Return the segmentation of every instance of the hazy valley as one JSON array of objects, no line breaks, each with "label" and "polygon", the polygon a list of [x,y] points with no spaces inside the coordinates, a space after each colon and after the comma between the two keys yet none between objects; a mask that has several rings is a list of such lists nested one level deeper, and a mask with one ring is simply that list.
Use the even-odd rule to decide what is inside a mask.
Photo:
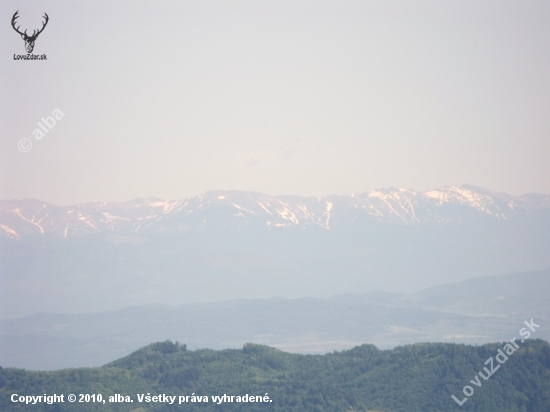
[{"label": "hazy valley", "polygon": [[[0,201],[1,352],[0,364],[35,369],[102,365],[153,341],[171,339],[186,343],[191,348],[236,348],[249,341],[293,352],[323,353],[369,342],[382,348],[422,341],[481,343],[507,339],[525,319],[540,318],[543,326],[550,315],[548,302],[550,255],[550,196],[534,194],[515,197],[465,185],[421,192],[403,189],[381,189],[359,194],[318,199],[293,196],[270,196],[252,192],[214,191],[180,201],[141,199],[120,203],[98,202],[59,208],[36,200]],[[539,337],[549,338],[544,326]]]},{"label": "hazy valley", "polygon": [[16,319],[0,320],[0,365],[23,367],[29,369],[53,369],[82,366],[99,366],[123,356],[151,342],[169,339],[187,344],[190,349],[208,348],[215,349],[238,348],[248,342],[269,345],[288,352],[309,353],[325,353],[345,349],[368,342],[384,349],[416,342],[452,342],[474,344],[510,340],[524,321],[534,318],[541,326],[535,337],[550,340],[550,302],[547,297],[550,286],[550,270],[501,276],[491,276],[472,279],[455,284],[442,285],[413,294],[398,294],[382,292],[343,295],[326,298],[240,300],[175,306],[157,305],[131,307],[111,312],[80,314],[38,314]]}]

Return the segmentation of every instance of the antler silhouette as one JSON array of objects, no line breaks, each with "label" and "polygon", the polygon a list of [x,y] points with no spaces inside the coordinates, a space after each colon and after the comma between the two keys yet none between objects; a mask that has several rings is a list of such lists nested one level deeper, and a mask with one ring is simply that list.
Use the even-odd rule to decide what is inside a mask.
[{"label": "antler silhouette", "polygon": [[45,18],[45,20],[41,29],[35,34],[33,30],[33,36],[32,34],[31,38],[35,38],[43,31],[47,24],[49,20],[49,18],[47,14],[45,12],[43,18]]},{"label": "antler silhouette", "polygon": [[27,36],[26,34],[26,30],[23,34],[20,30],[19,32],[19,26],[16,28],[15,26],[16,20],[19,16],[18,15],[18,11],[16,11],[13,16],[12,19],[11,23],[14,30],[22,36]]},{"label": "antler silhouette", "polygon": [[19,33],[25,42],[25,45],[28,53],[32,52],[34,47],[34,43],[39,34],[43,31],[47,24],[49,20],[49,16],[45,12],[43,17],[45,20],[41,29],[37,30],[33,30],[33,35],[29,36],[26,29],[25,32],[21,32],[19,29],[20,26],[15,26],[17,18],[19,17],[17,10],[12,17],[12,26],[17,33]]}]

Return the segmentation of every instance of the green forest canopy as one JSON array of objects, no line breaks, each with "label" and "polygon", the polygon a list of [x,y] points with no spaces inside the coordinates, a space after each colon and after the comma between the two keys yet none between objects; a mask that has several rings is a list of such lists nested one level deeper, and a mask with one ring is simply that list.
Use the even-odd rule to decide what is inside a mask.
[{"label": "green forest canopy", "polygon": [[[401,411],[405,412],[466,411],[509,411],[548,412],[550,408],[550,346],[546,341],[527,340],[501,365],[495,359],[506,343],[497,343],[478,346],[437,343],[420,343],[382,351],[367,343],[349,350],[321,355],[290,354],[263,345],[245,344],[242,350],[187,350],[185,345],[168,341],[151,344],[123,358],[99,368],[80,368],[45,372],[29,371],[11,368],[0,368],[0,411],[176,411],[301,411]],[[65,403],[28,405],[10,402],[13,393],[24,395],[65,394]],[[177,397],[173,404],[154,402],[138,402],[138,395],[188,396],[180,406]],[[101,394],[104,402],[68,402],[66,397],[70,394]],[[488,380],[479,378],[478,371],[485,375],[485,362],[493,357],[494,368],[500,366]],[[264,398],[267,392],[270,402],[236,402],[236,396],[252,395]],[[467,384],[475,391],[461,407],[452,398],[452,394],[461,402],[465,397],[463,389]],[[232,402],[213,402],[212,396],[235,396]],[[131,402],[109,402],[109,396],[116,395]],[[200,396],[201,402],[191,402],[191,396]]]}]

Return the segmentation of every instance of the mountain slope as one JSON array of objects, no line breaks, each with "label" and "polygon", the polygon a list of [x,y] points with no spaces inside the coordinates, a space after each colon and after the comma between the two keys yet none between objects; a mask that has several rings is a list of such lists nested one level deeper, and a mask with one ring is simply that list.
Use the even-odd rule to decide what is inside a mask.
[{"label": "mountain slope", "polygon": [[550,209],[550,196],[530,194],[517,197],[489,191],[471,186],[448,187],[420,192],[405,189],[380,189],[355,195],[341,196],[334,195],[323,198],[305,198],[297,196],[272,196],[251,192],[229,191],[212,191],[190,198],[177,201],[167,201],[153,198],[139,199],[122,203],[96,202],[79,205],[60,207],[31,199],[0,202],[0,235],[20,240],[30,236],[43,235],[67,237],[101,233],[110,233],[126,235],[181,232],[198,227],[237,225],[284,227],[316,227],[328,229],[367,220],[408,225],[424,223],[444,223],[476,217],[508,220],[532,214],[545,209]]}]

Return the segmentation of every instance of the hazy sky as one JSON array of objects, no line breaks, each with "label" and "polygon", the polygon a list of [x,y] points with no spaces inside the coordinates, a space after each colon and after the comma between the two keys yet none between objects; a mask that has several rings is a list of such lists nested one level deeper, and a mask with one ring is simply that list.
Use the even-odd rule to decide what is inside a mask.
[{"label": "hazy sky", "polygon": [[[513,194],[532,192],[550,193],[550,2],[544,1],[333,1],[86,1],[1,1],[0,6],[0,110],[0,199],[33,197],[59,205],[96,200],[126,200],[138,197],[182,198],[215,189],[253,190],[271,194],[323,195],[353,193],[391,185],[419,190],[467,183]],[[25,54],[24,42],[9,23],[17,9],[21,28],[39,28],[44,11],[51,19],[36,41],[34,54],[47,54],[47,61],[14,61],[13,54]],[[39,141],[32,136],[38,121],[58,108],[66,115]],[[33,149],[24,153],[17,148],[19,140],[30,139]]]}]

